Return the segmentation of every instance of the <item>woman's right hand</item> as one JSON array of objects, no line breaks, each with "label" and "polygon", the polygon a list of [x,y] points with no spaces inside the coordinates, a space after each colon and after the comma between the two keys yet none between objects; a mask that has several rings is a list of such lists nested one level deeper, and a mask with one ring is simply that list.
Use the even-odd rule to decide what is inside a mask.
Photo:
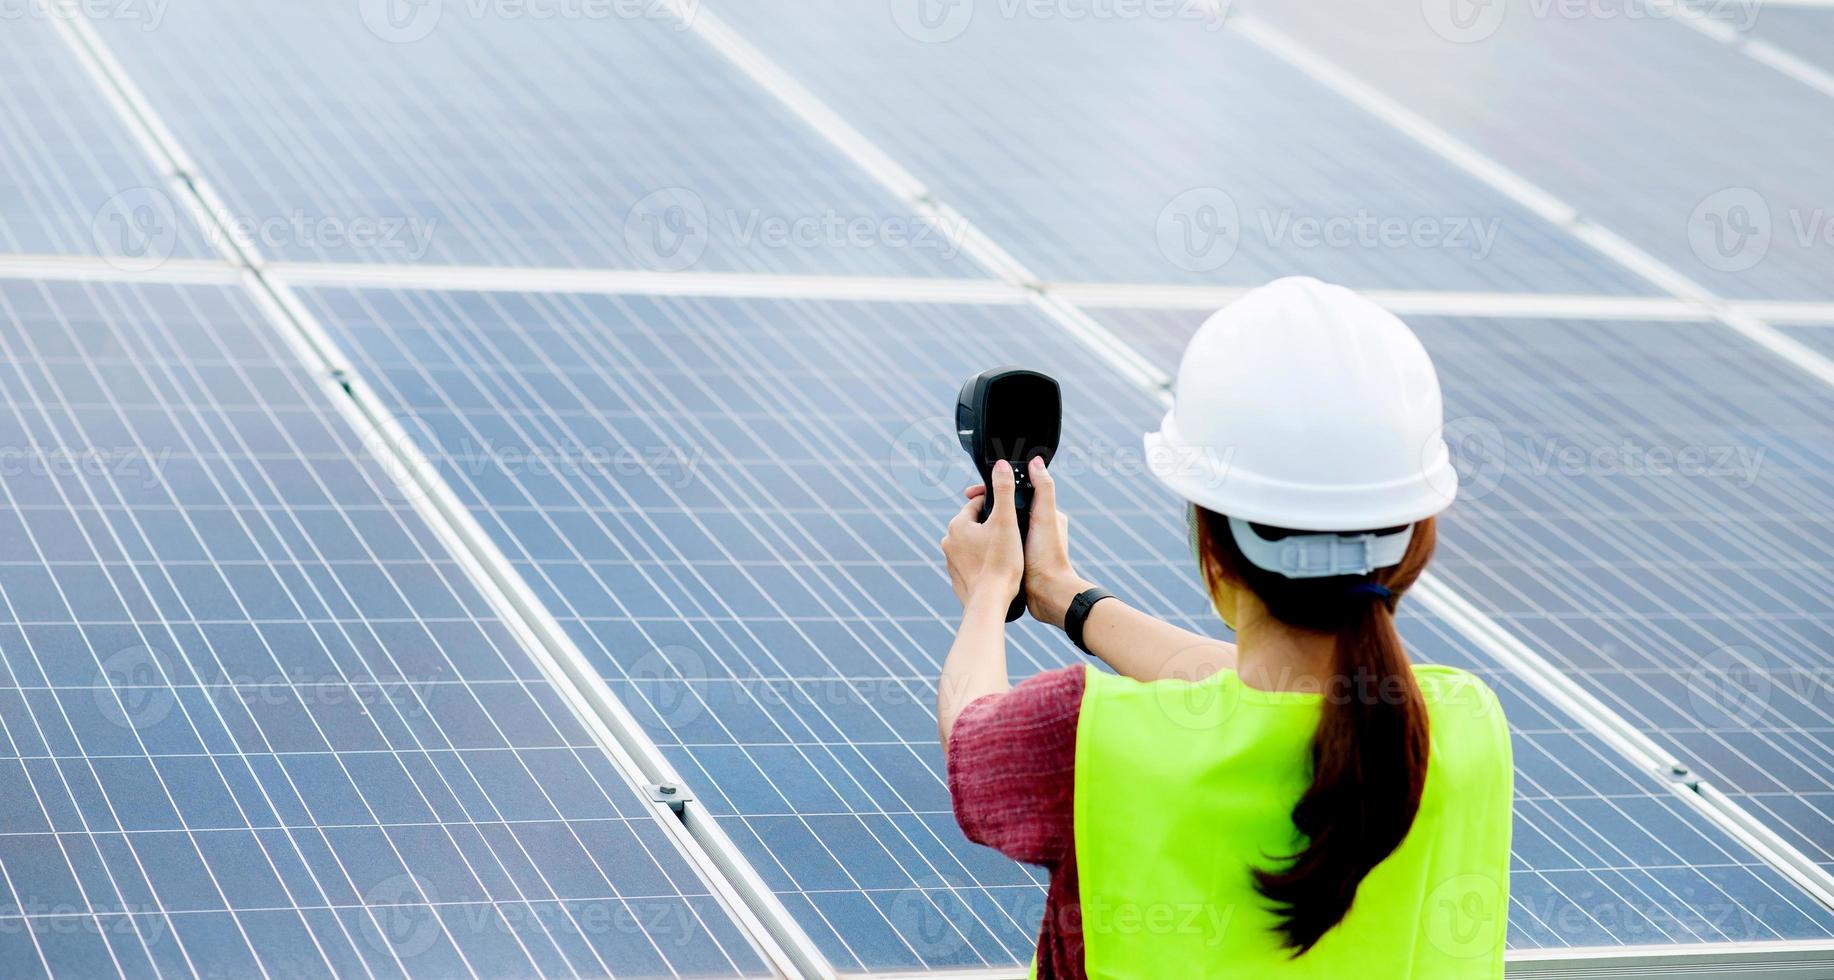
[{"label": "woman's right hand", "polygon": [[[1025,572],[1024,585],[1028,610],[1033,618],[1048,625],[1061,628],[1069,604],[1077,595],[1094,586],[1075,573],[1068,554],[1067,518],[1057,507],[1054,481],[1042,458],[1035,457],[1028,465],[1028,474],[1034,489],[1024,552]],[[965,490],[966,499],[973,500],[985,494],[985,487],[976,483]]]},{"label": "woman's right hand", "polygon": [[1068,548],[1067,518],[1057,507],[1055,483],[1043,459],[1035,457],[1029,464],[1028,473],[1034,489],[1025,552],[1025,586],[1027,606],[1033,619],[1061,629],[1067,607],[1075,597],[1093,586],[1076,575],[1070,559]]}]

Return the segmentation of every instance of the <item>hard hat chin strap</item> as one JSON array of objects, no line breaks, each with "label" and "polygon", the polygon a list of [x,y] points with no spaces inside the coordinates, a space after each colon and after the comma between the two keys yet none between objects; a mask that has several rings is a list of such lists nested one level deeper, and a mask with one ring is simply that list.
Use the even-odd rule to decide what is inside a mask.
[{"label": "hard hat chin strap", "polygon": [[1295,534],[1276,540],[1261,537],[1249,522],[1233,517],[1227,517],[1231,535],[1245,558],[1259,568],[1295,579],[1368,574],[1374,570],[1399,564],[1405,555],[1413,534],[1413,524],[1389,534],[1324,532]]}]

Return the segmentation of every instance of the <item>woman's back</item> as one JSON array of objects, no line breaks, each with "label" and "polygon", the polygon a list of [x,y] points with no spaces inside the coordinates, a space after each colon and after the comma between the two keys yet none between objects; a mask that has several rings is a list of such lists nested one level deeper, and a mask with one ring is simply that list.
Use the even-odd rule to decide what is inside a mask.
[{"label": "woman's back", "polygon": [[1430,717],[1431,755],[1419,811],[1403,843],[1361,882],[1350,913],[1305,955],[1294,959],[1250,873],[1299,849],[1291,811],[1310,782],[1311,745],[1321,712],[1321,694],[1257,691],[1226,670],[1200,682],[1161,681],[1147,684],[1090,670],[1078,725],[1074,834],[1086,958],[1091,975],[1255,977],[1264,976],[1494,977],[1500,974],[1506,907],[1512,773],[1507,727],[1493,693],[1468,672],[1423,665],[1414,670]]}]

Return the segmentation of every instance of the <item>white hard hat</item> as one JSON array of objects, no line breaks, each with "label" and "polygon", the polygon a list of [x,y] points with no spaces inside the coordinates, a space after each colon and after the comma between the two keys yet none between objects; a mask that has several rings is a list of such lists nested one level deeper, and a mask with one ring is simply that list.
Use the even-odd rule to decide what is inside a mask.
[{"label": "white hard hat", "polygon": [[1436,373],[1425,348],[1400,319],[1348,289],[1305,277],[1290,277],[1259,287],[1208,318],[1188,343],[1176,380],[1173,406],[1157,432],[1146,434],[1147,463],[1154,474],[1180,496],[1209,510],[1243,521],[1307,531],[1367,530],[1406,525],[1442,511],[1456,495],[1458,480],[1442,437],[1443,409]]}]

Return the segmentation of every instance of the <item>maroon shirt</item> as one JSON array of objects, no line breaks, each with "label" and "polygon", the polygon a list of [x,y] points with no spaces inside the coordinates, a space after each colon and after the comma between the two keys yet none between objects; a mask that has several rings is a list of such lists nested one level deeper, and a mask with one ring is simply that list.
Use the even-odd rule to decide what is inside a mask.
[{"label": "maroon shirt", "polygon": [[1086,977],[1080,904],[1075,856],[1073,802],[1076,761],[1076,732],[1085,685],[1085,667],[1078,665],[1036,675],[1004,694],[987,695],[974,701],[958,716],[949,741],[947,768],[955,815],[966,836],[1015,860],[1045,867],[1051,875],[1037,953],[1037,975],[1041,980]]}]

